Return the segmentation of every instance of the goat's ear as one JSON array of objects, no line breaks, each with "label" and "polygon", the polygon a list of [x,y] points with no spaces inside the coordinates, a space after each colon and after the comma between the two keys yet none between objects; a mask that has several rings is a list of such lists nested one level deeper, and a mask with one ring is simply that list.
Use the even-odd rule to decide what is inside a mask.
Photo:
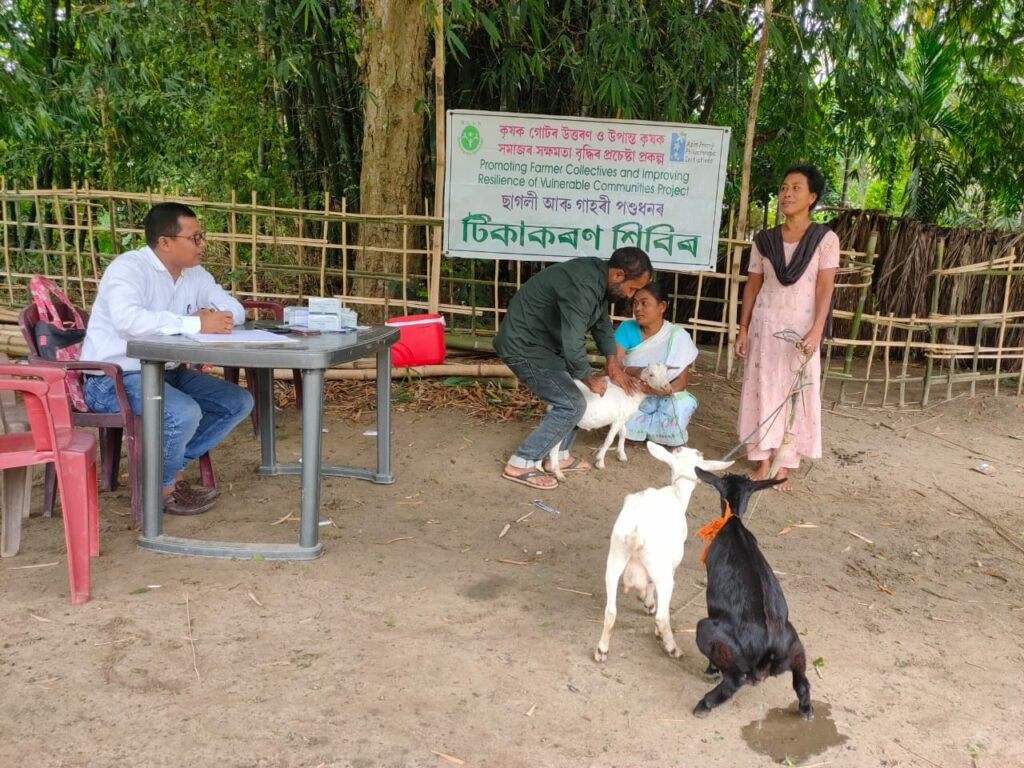
[{"label": "goat's ear", "polygon": [[734,461],[703,460],[697,464],[697,468],[710,472],[720,471],[728,468],[733,465]]},{"label": "goat's ear", "polygon": [[649,441],[646,443],[649,454],[660,461],[671,464],[673,460],[673,456],[665,447],[653,442]]},{"label": "goat's ear", "polygon": [[712,486],[721,493],[723,489],[722,490],[721,480],[718,476],[699,467],[696,467],[695,470],[697,477],[704,482]]},{"label": "goat's ear", "polygon": [[785,481],[786,478],[768,478],[770,479],[756,480],[749,480],[748,483],[752,491],[757,491],[777,485]]}]

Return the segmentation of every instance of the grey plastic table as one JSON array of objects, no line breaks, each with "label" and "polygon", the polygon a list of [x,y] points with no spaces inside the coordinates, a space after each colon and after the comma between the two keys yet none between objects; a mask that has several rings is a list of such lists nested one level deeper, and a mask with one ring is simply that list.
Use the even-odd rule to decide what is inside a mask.
[{"label": "grey plastic table", "polygon": [[[290,336],[298,342],[251,344],[205,344],[180,336],[157,336],[128,341],[127,355],[140,359],[142,371],[143,529],[139,542],[140,547],[167,553],[222,558],[313,559],[321,555],[323,545],[318,542],[321,475],[357,478],[385,484],[394,482],[390,461],[391,347],[399,336],[397,328],[377,326],[347,334],[326,333],[318,336]],[[257,472],[262,475],[301,475],[300,528],[298,544],[261,544],[191,539],[166,535],[163,531],[162,477],[163,473],[163,409],[164,371],[166,362],[257,368],[259,382],[257,404],[260,424],[261,462]],[[371,355],[376,354],[377,388],[377,453],[375,470],[343,466],[321,466],[324,372],[332,366]],[[276,460],[272,376],[274,368],[303,370],[302,461],[296,464],[280,463]]]}]

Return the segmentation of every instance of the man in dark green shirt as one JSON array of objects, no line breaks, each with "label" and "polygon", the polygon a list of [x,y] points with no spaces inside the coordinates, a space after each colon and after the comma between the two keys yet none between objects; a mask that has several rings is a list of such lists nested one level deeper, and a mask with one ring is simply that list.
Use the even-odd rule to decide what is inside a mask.
[{"label": "man in dark green shirt", "polygon": [[596,376],[588,361],[585,336],[591,332],[600,352],[606,357],[606,372],[612,381],[630,393],[635,386],[616,357],[616,346],[608,311],[608,302],[617,298],[629,298],[651,278],[651,263],[645,251],[633,247],[616,249],[608,262],[595,258],[578,258],[549,266],[526,282],[514,296],[494,342],[494,348],[517,377],[550,406],[548,413],[517,449],[504,468],[502,477],[538,489],[557,488],[557,480],[545,472],[541,463],[555,445],[560,445],[560,461],[563,471],[590,469],[586,460],[569,454],[581,418],[586,409],[585,399],[573,380],[579,380],[596,394],[603,395],[607,388],[606,378]]}]

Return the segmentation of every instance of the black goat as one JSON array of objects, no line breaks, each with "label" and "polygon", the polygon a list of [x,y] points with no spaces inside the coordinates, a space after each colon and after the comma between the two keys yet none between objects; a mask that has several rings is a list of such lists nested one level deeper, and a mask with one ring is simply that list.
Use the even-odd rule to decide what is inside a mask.
[{"label": "black goat", "polygon": [[800,712],[806,720],[813,717],[804,647],[788,618],[788,609],[781,586],[759,548],[755,536],[741,523],[752,493],[776,484],[782,480],[751,480],[744,476],[731,474],[720,477],[697,467],[700,479],[716,488],[721,497],[723,516],[728,506],[732,513],[710,543],[706,553],[707,583],[706,599],[708,616],[697,624],[696,639],[699,649],[709,660],[708,673],[722,672],[722,681],[704,696],[694,709],[694,715],[705,716],[715,707],[728,700],[745,683],[757,684],[768,677],[792,671],[793,686],[798,698]]}]

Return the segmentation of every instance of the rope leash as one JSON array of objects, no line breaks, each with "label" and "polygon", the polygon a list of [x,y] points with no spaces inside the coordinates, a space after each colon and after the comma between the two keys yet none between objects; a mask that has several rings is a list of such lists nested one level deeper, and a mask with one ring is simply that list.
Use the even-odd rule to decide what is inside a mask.
[{"label": "rope leash", "polygon": [[[748,440],[756,434],[767,424],[770,429],[778,415],[788,403],[795,401],[796,396],[802,392],[809,384],[805,379],[806,368],[811,358],[810,354],[805,354],[803,362],[798,369],[789,392],[780,404],[746,436],[722,457],[721,461],[727,461],[747,444]],[[792,329],[787,328],[772,335],[776,338],[791,343],[799,350],[803,340],[801,336]],[[786,434],[783,439],[785,444],[786,437],[790,435],[795,409],[790,412]]]},{"label": "rope leash", "polygon": [[[772,478],[778,470],[778,465],[781,461],[782,448],[792,440],[792,427],[795,417],[797,396],[810,385],[806,378],[806,368],[811,359],[811,354],[803,353],[801,347],[803,338],[793,330],[788,328],[772,334],[776,338],[791,344],[804,355],[804,360],[796,372],[790,391],[776,409],[723,457],[723,461],[729,460],[755,434],[767,423],[771,422],[767,428],[770,429],[778,415],[788,403],[792,405],[787,419],[787,423],[782,443],[776,451],[767,476]],[[751,522],[761,496],[755,495],[746,517],[746,523]]]}]

